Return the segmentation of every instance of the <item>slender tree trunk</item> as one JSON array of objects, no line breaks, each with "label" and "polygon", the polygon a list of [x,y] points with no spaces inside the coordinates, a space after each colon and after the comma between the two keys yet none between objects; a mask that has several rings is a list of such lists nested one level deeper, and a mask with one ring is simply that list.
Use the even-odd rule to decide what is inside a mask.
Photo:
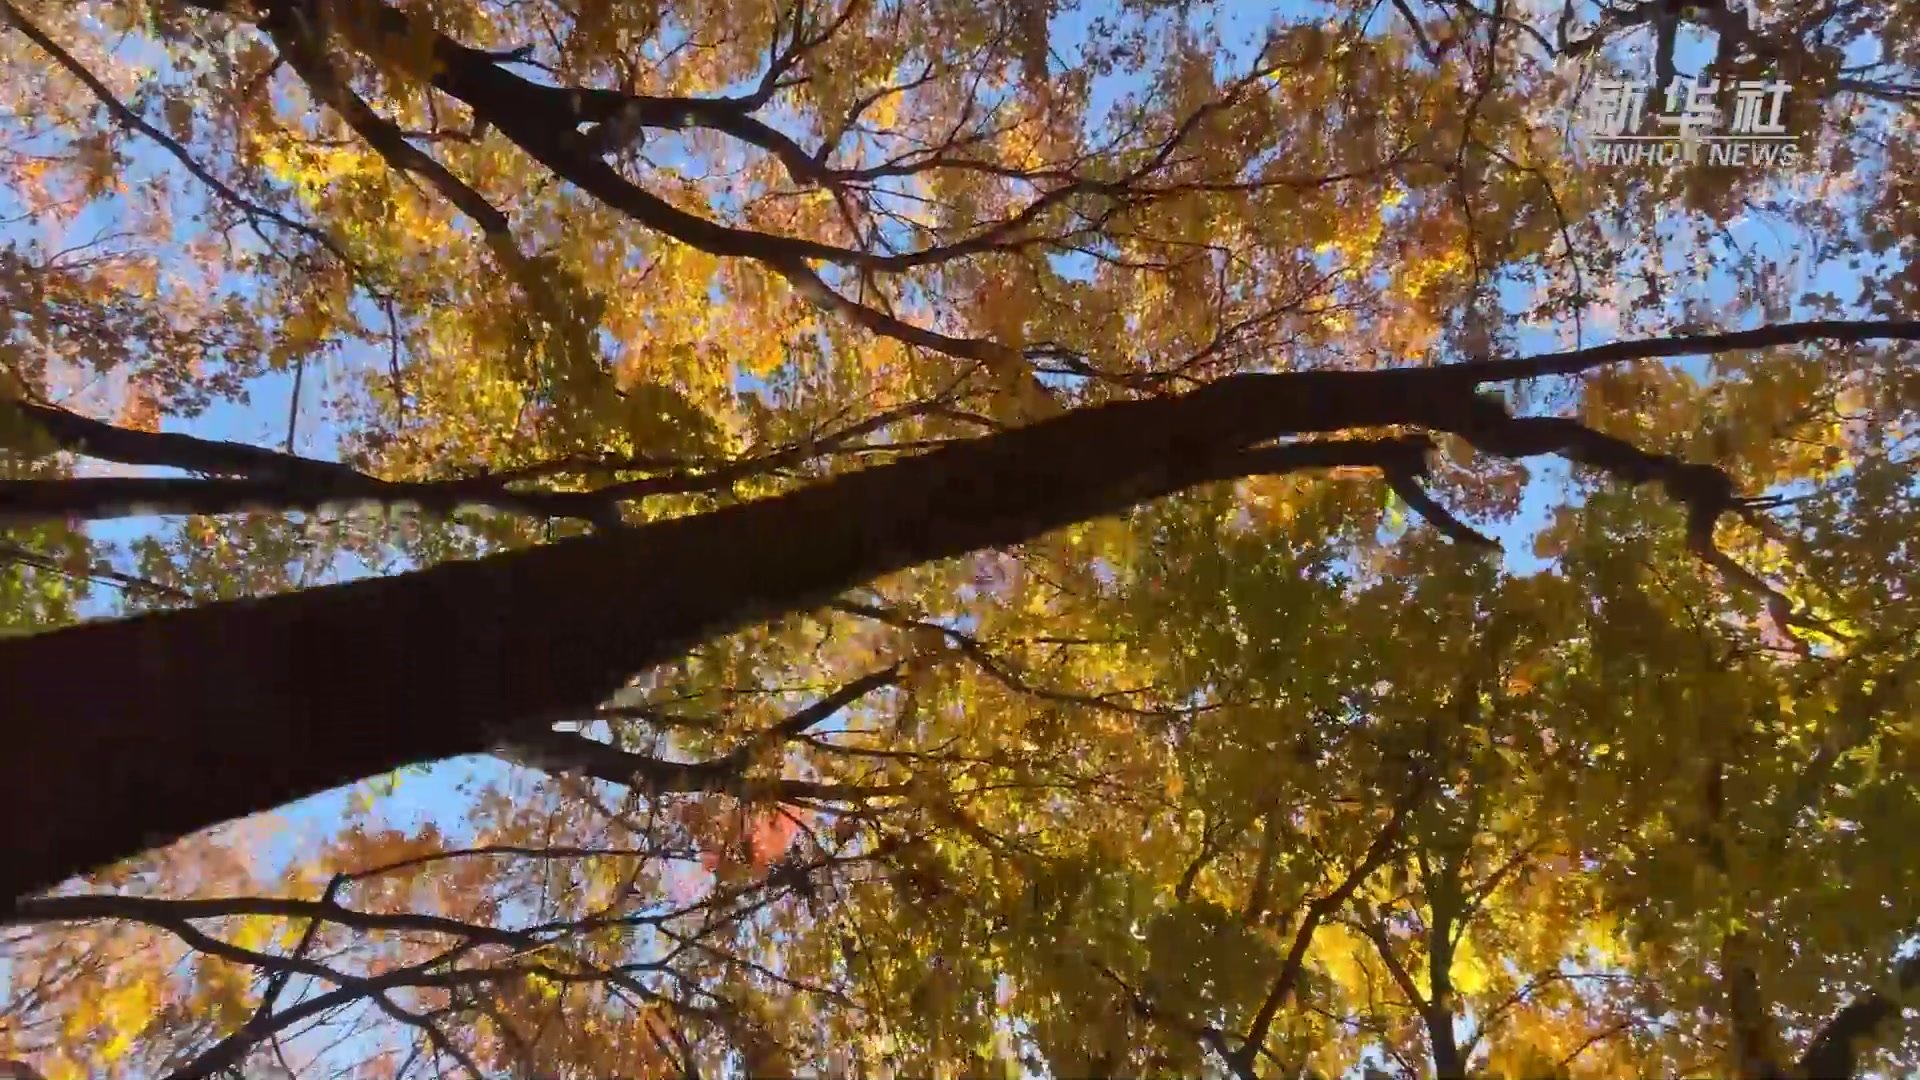
[{"label": "slender tree trunk", "polygon": [[1440,1004],[1436,994],[1436,1003],[1424,1018],[1429,1035],[1437,1080],[1465,1080],[1466,1074],[1465,1064],[1460,1053],[1453,1026],[1453,1014],[1450,1008]]},{"label": "slender tree trunk", "polygon": [[1455,991],[1451,981],[1451,969],[1454,958],[1454,939],[1455,915],[1459,902],[1457,868],[1449,861],[1440,874],[1445,887],[1435,888],[1431,903],[1432,924],[1429,929],[1429,976],[1431,992],[1430,1003],[1424,1014],[1437,1080],[1466,1080],[1466,1066],[1454,1031]]},{"label": "slender tree trunk", "polygon": [[1733,1037],[1732,1051],[1736,1076],[1741,1080],[1783,1080],[1785,1074],[1775,1062],[1771,1050],[1771,1032],[1756,972],[1749,961],[1747,936],[1737,931],[1728,935],[1723,943],[1721,961],[1723,978],[1728,998],[1728,1015]]}]

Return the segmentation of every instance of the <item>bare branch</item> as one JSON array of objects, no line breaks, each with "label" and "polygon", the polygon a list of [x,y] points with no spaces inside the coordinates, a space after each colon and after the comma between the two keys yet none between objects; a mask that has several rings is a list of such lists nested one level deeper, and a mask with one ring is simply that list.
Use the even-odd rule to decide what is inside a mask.
[{"label": "bare branch", "polygon": [[157,143],[221,199],[250,217],[271,222],[312,240],[350,268],[358,270],[355,261],[325,232],[253,202],[199,164],[178,141],[149,123],[130,107],[118,99],[102,81],[34,24],[9,0],[0,0],[0,15],[86,87],[117,122]]},{"label": "bare branch", "polygon": [[10,910],[0,911],[0,925],[40,922],[79,922],[111,919],[144,922],[165,927],[186,921],[252,915],[323,921],[365,930],[388,930],[436,933],[486,943],[516,946],[529,942],[523,934],[431,915],[406,913],[388,914],[356,911],[340,905],[328,896],[316,901],[282,897],[238,897],[199,899],[166,899],[110,894],[50,896],[20,901]]},{"label": "bare branch", "polygon": [[1427,785],[1424,772],[1420,772],[1396,800],[1387,822],[1376,835],[1362,859],[1353,866],[1333,890],[1309,902],[1298,926],[1280,973],[1256,1013],[1239,1054],[1242,1063],[1248,1066],[1264,1044],[1279,1009],[1295,991],[1313,935],[1324,920],[1344,906],[1364,882],[1398,850],[1407,819],[1414,806],[1422,797]]},{"label": "bare branch", "polygon": [[1920,320],[1810,320],[1773,324],[1742,331],[1677,335],[1657,338],[1621,341],[1565,352],[1513,359],[1484,359],[1443,366],[1443,370],[1479,385],[1552,376],[1568,376],[1626,361],[1712,354],[1799,344],[1812,341],[1859,342],[1878,340],[1920,340]]}]

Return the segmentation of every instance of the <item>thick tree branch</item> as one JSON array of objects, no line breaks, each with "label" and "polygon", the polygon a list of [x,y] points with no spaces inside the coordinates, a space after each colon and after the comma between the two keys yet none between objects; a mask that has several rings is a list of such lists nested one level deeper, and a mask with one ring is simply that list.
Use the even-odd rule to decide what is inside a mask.
[{"label": "thick tree branch", "polygon": [[[430,62],[412,61],[422,81],[468,105],[478,121],[493,127],[557,176],[640,224],[714,256],[755,259],[789,281],[802,295],[876,333],[959,358],[1003,364],[1021,361],[1012,350],[987,339],[957,337],[920,327],[833,290],[811,267],[815,262],[856,268],[864,273],[897,273],[980,254],[1070,239],[1102,220],[1097,213],[1051,231],[1039,227],[1079,197],[1094,196],[1112,208],[1171,193],[1223,185],[1185,184],[1150,190],[1144,182],[1165,168],[1205,120],[1257,85],[1264,68],[1232,82],[1225,97],[1193,109],[1141,164],[1117,179],[1096,180],[1059,169],[1023,169],[945,158],[940,150],[914,167],[879,173],[829,169],[830,143],[812,154],[753,115],[777,81],[778,59],[759,92],[736,98],[656,98],[612,90],[539,84],[506,69],[500,54],[463,45],[381,0],[273,0],[253,10],[222,0],[193,0],[196,6],[258,21],[321,100],[332,106],[395,167],[425,177],[433,187],[476,221],[495,247],[503,247],[507,234],[506,217],[422,150],[409,144],[400,128],[374,113],[341,78],[325,54],[329,32],[336,32],[362,54],[405,64],[410,42],[431,45]],[[941,165],[999,174],[1050,187],[1007,216],[960,239],[906,252],[881,253],[724,224],[681,209],[626,177],[607,160],[610,150],[648,128],[679,130],[697,127],[724,133],[771,152],[797,181],[816,182],[842,197],[848,179],[915,172]],[[1346,179],[1343,175],[1259,181],[1255,186],[1317,186]]]},{"label": "thick tree branch", "polygon": [[[1630,451],[1565,421],[1514,419],[1472,394],[1480,375],[1434,369],[1234,375],[1182,396],[1108,404],[945,447],[770,499],[489,558],[251,601],[90,624],[0,643],[0,678],[11,751],[0,763],[0,818],[17,823],[13,853],[0,874],[0,894],[21,895],[192,831],[415,762],[487,750],[558,722],[588,716],[636,671],[677,657],[701,641],[785,612],[812,608],[848,588],[905,567],[1025,540],[1230,474],[1338,452],[1320,444],[1259,448],[1271,438],[1400,425],[1455,432],[1492,454],[1566,453],[1630,481],[1660,479],[1677,494],[1710,489],[1700,468]],[[111,670],[112,679],[71,680],[53,673]],[[1640,343],[1643,355],[1667,353],[1659,343]]]},{"label": "thick tree branch", "polygon": [[198,473],[321,482],[377,481],[339,463],[308,458],[238,442],[206,439],[174,432],[151,432],[121,427],[47,404],[18,401],[4,404],[20,412],[32,425],[45,432],[57,448],[95,459],[125,464],[167,467]]},{"label": "thick tree branch", "polygon": [[1731,477],[1717,466],[1688,462],[1672,455],[1649,453],[1620,438],[1599,432],[1574,420],[1559,418],[1514,418],[1497,402],[1482,398],[1476,400],[1474,421],[1456,430],[1478,448],[1511,458],[1552,454],[1598,469],[1630,484],[1660,483],[1668,496],[1687,509],[1687,543],[1691,552],[1716,569],[1729,586],[1758,595],[1781,630],[1817,624],[1794,609],[1787,597],[1718,549],[1713,534],[1722,515],[1742,508],[1744,501],[1737,497]]},{"label": "thick tree branch", "polygon": [[1416,474],[1391,469],[1386,475],[1394,491],[1408,507],[1425,519],[1444,535],[1455,542],[1466,546],[1496,551],[1501,548],[1498,543],[1468,525],[1439,503],[1420,486]]},{"label": "thick tree branch", "polygon": [[731,754],[730,758],[747,761],[756,747],[796,738],[877,690],[899,684],[904,666],[897,663],[853,680],[820,700],[798,710]]},{"label": "thick tree branch", "polygon": [[326,54],[324,19],[330,8],[324,3],[285,2],[260,5],[265,14],[259,23],[297,73],[319,99],[332,108],[393,167],[423,179],[478,226],[494,248],[512,247],[508,217],[476,190],[455,176],[438,160],[409,142],[400,127],[375,112],[347,83]]},{"label": "thick tree branch", "polygon": [[1423,868],[1422,879],[1429,893],[1428,964],[1430,1002],[1423,1016],[1437,1080],[1464,1080],[1465,1064],[1454,1031],[1455,1003],[1452,973],[1455,951],[1460,883],[1457,867],[1451,858],[1443,858],[1440,873],[1430,876]]},{"label": "thick tree branch", "polygon": [[1762,997],[1757,973],[1749,958],[1749,939],[1744,932],[1728,933],[1723,941],[1720,959],[1721,978],[1726,990],[1727,1015],[1732,1035],[1731,1056],[1738,1080],[1777,1080],[1782,1074],[1772,1055],[1772,1025]]},{"label": "thick tree branch", "polygon": [[[336,503],[408,505],[443,514],[474,506],[540,517],[576,518],[608,526],[620,522],[619,503],[655,495],[725,491],[739,480],[780,471],[841,448],[927,408],[923,402],[888,410],[828,434],[703,469],[684,468],[583,491],[512,491],[506,484],[535,475],[532,470],[445,480],[391,481],[365,474],[347,465],[235,442],[120,427],[47,404],[19,402],[9,404],[62,449],[94,459],[245,478],[212,479],[125,477],[0,482],[0,519],[72,518],[98,520],[129,516],[311,511]],[[608,468],[639,468],[644,462],[614,462]]]},{"label": "thick tree branch", "polygon": [[1431,1011],[1431,1002],[1420,990],[1407,967],[1394,950],[1392,941],[1377,911],[1370,905],[1356,905],[1359,915],[1358,925],[1363,934],[1371,941],[1396,986],[1423,1018]]},{"label": "thick tree branch", "polygon": [[260,510],[315,510],[334,503],[408,503],[448,513],[471,505],[539,516],[573,517],[605,523],[619,520],[612,499],[599,493],[516,493],[494,478],[415,482],[385,481],[341,464],[231,441],[124,428],[47,404],[16,402],[9,404],[65,451],[101,460],[239,477],[245,479],[137,478],[84,478],[47,481],[0,481],[0,520],[57,517],[97,519],[154,514],[218,514]]}]

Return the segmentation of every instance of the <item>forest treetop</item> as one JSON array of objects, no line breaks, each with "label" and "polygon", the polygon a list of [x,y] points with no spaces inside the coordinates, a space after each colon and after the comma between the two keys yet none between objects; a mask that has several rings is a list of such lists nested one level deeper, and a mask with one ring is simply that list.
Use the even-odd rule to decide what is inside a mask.
[{"label": "forest treetop", "polygon": [[[0,0],[0,683],[10,742],[0,792],[9,831],[0,1057],[49,1080],[359,1070],[370,1076],[1191,1075],[1847,1075],[1920,1063],[1900,1020],[1913,962],[1915,561],[1918,9],[1877,0],[1616,4],[1392,0],[1268,6],[1146,0],[182,0],[67,4]],[[1598,79],[1652,83],[1651,110],[1675,78],[1784,81],[1797,159],[1766,167],[1590,161],[1576,120]],[[325,837],[274,840],[276,810]]]}]

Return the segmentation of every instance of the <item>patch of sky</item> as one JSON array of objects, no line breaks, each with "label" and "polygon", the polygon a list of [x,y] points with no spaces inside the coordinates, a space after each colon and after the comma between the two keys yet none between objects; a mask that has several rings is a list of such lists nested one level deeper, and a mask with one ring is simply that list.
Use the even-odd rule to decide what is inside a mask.
[{"label": "patch of sky", "polygon": [[1066,280],[1086,284],[1094,281],[1100,261],[1091,252],[1083,250],[1067,251],[1049,250],[1046,255],[1049,268],[1054,274]]}]

